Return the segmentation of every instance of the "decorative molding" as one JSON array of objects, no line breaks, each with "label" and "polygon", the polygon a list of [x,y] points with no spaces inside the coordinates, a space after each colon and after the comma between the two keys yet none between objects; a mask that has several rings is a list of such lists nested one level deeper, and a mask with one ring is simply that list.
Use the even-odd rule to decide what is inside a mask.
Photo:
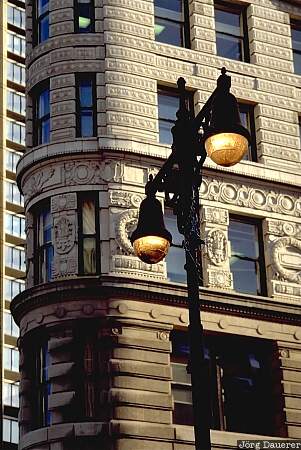
[{"label": "decorative molding", "polygon": [[60,254],[64,254],[69,253],[72,249],[75,243],[76,228],[74,221],[74,217],[62,216],[58,218],[54,218],[54,246],[56,253]]},{"label": "decorative molding", "polygon": [[131,243],[129,237],[129,235],[134,229],[137,224],[139,213],[139,209],[132,209],[123,212],[120,214],[116,223],[116,240],[120,247],[125,253],[129,255],[133,255],[134,251]]},{"label": "decorative molding", "polygon": [[132,207],[139,208],[141,202],[144,197],[144,196],[136,193],[132,193],[127,191],[111,190],[109,193],[109,206],[118,206],[130,208]]},{"label": "decorative molding", "polygon": [[211,263],[216,266],[223,266],[226,261],[228,261],[228,243],[227,238],[224,232],[218,229],[213,229],[208,232],[206,242],[207,244],[206,248],[208,257]]},{"label": "decorative molding", "polygon": [[211,207],[203,206],[201,210],[202,217],[201,218],[203,222],[214,224],[224,225],[228,225],[229,221],[229,213],[227,210],[220,208]]},{"label": "decorative molding", "polygon": [[77,206],[77,197],[76,193],[70,193],[68,194],[58,195],[51,198],[51,212],[53,213],[70,210],[76,210]]},{"label": "decorative molding", "polygon": [[[272,246],[271,252],[272,264],[276,272],[281,280],[285,280],[289,281],[293,283],[301,284],[301,275],[300,264],[298,264],[291,258],[297,259],[300,263],[301,259],[301,241],[295,238],[291,237],[282,237],[275,241]],[[290,257],[289,247],[292,247],[295,253]],[[284,261],[284,256],[286,256],[287,261]],[[292,267],[290,269],[286,267]]]},{"label": "decorative molding", "polygon": [[232,289],[232,275],[230,272],[223,270],[213,270],[209,269],[208,272],[208,278],[209,286],[212,287],[223,289]]}]

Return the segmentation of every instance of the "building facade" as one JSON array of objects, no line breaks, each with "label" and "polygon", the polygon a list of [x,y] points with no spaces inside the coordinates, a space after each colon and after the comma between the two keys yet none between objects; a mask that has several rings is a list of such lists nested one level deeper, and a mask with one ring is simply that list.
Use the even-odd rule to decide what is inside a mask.
[{"label": "building facade", "polygon": [[24,250],[25,234],[25,221],[23,205],[23,197],[20,193],[16,181],[16,166],[25,149],[25,1],[10,1],[2,0],[0,7],[0,148],[1,181],[0,186],[1,194],[0,217],[0,251],[1,255],[0,276],[1,302],[0,315],[1,326],[1,421],[3,425],[0,440],[4,449],[16,449],[18,440],[19,372],[19,353],[17,347],[17,340],[19,332],[10,312],[10,301],[25,287],[25,254]]},{"label": "building facade", "polygon": [[301,438],[301,331],[300,322],[301,274],[300,121],[301,105],[301,7],[295,2],[270,0],[230,1],[199,0],[39,0],[26,2],[27,79],[26,150],[17,167],[17,180],[25,201],[26,229],[26,289],[13,300],[11,307],[15,321],[20,327],[20,450],[119,449],[187,450],[194,448],[190,380],[186,368],[189,356],[187,333],[188,320],[183,251],[172,212],[165,208],[165,224],[173,236],[173,245],[166,260],[154,266],[143,263],[134,256],[129,237],[135,227],[146,181],[156,173],[170,152],[171,130],[178,105],[176,83],[180,75],[186,79],[190,107],[196,114],[213,91],[220,68],[225,66],[232,75],[232,91],[238,99],[242,119],[253,137],[246,159],[232,168],[219,168],[207,158],[201,190],[201,234],[204,240],[199,271],[203,323],[206,334],[205,353],[210,373],[210,400],[213,448],[236,448],[237,440],[263,437]]}]

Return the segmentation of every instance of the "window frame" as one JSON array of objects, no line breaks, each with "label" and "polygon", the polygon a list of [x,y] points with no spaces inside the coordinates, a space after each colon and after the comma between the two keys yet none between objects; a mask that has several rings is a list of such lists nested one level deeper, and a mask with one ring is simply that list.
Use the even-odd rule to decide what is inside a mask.
[{"label": "window frame", "polygon": [[[36,285],[51,282],[52,280],[52,267],[47,267],[47,253],[48,249],[52,249],[52,257],[51,264],[53,265],[54,248],[53,243],[53,221],[49,200],[41,203],[34,208],[32,212],[34,219],[34,227],[35,231],[34,236],[34,258],[33,262],[34,266],[34,284]],[[44,242],[44,222],[43,225],[43,230],[40,229],[40,221],[41,215],[45,212],[50,214],[51,226],[51,241]],[[40,244],[39,240],[41,232],[43,235],[43,242]],[[50,278],[48,278],[48,270],[50,270]],[[42,265],[45,264],[45,267]]]},{"label": "window frame", "polygon": [[[154,24],[156,27],[156,19],[163,20],[170,23],[179,25],[181,31],[180,35],[181,39],[181,45],[178,47],[184,48],[191,48],[190,26],[189,15],[189,6],[187,0],[181,0],[182,6],[182,13],[178,13],[182,15],[182,17],[180,20],[173,17],[173,11],[163,8],[157,7],[154,3]],[[171,42],[163,42],[156,39],[156,33],[155,36],[155,41],[164,44],[178,46],[178,45]],[[167,12],[170,11],[170,13]]]},{"label": "window frame", "polygon": [[[78,265],[79,275],[84,276],[95,276],[100,274],[101,267],[100,260],[100,227],[99,208],[99,204],[98,191],[94,192],[87,192],[79,193],[77,198],[78,204]],[[94,274],[90,273],[85,273],[84,268],[84,239],[90,239],[95,238],[96,252],[96,271]],[[95,209],[95,234],[83,234],[83,203],[86,201],[93,201]]]},{"label": "window frame", "polygon": [[[264,247],[262,220],[247,216],[241,216],[234,214],[230,213],[229,218],[229,225],[228,232],[229,234],[230,225],[231,221],[238,222],[255,226],[256,228],[258,239],[258,258],[259,259],[255,260],[249,257],[240,257],[236,255],[239,259],[250,260],[254,261],[255,265],[258,264],[259,269],[257,275],[258,280],[260,287],[260,291],[256,294],[249,293],[240,291],[234,291],[236,292],[248,295],[252,295],[267,296],[267,279],[265,266]],[[232,255],[232,247],[231,249],[231,257]],[[230,270],[232,274],[231,268],[230,264]],[[231,243],[230,237],[229,242]]]},{"label": "window frame", "polygon": [[81,31],[80,26],[79,28],[80,8],[80,4],[79,0],[74,0],[74,32],[79,34],[94,33],[95,31],[95,7],[94,0],[90,0],[90,10],[91,14],[90,18],[91,22],[91,30],[87,31]]},{"label": "window frame", "polygon": [[[46,145],[50,143],[51,137],[51,116],[50,87],[50,81],[46,80],[38,85],[32,92],[33,102],[33,146]],[[41,117],[39,117],[39,103],[41,95],[48,90],[49,104],[49,112]],[[42,128],[43,124],[49,120],[49,132],[47,141],[42,141]]]},{"label": "window frame", "polygon": [[[243,355],[247,356],[252,354],[260,357],[259,362],[263,363],[260,367],[261,374],[265,374],[265,380],[259,379],[264,382],[255,392],[257,397],[266,391],[266,399],[271,400],[273,393],[273,388],[282,388],[278,378],[274,373],[275,368],[274,363],[275,347],[276,343],[272,340],[260,339],[252,337],[239,335],[205,333],[205,356],[208,363],[210,384],[211,416],[211,428],[216,430],[229,432],[277,436],[280,427],[277,423],[274,404],[271,406],[267,405],[266,410],[269,413],[266,419],[264,430],[259,430],[260,422],[253,422],[248,430],[231,429],[227,423],[227,407],[226,398],[227,394],[225,387],[227,374],[223,374],[223,364],[221,361],[221,356],[225,356],[225,367],[230,368],[233,363],[229,358],[230,349],[234,347],[238,349],[239,353],[234,363],[239,362],[239,356]],[[174,329],[171,334],[171,342],[172,346],[171,359],[171,365],[181,365],[186,368],[189,363],[189,348],[180,355],[175,352],[175,343],[177,336],[184,336],[184,341],[189,342],[189,335],[188,330],[178,329]],[[174,381],[173,371],[172,373],[171,389],[173,394],[175,387],[179,386],[187,392],[191,391],[191,384]],[[183,403],[174,399],[174,403],[173,424],[185,425],[186,424],[175,421],[177,404]],[[243,365],[239,365],[239,372],[245,372],[247,368]],[[255,373],[251,370],[247,369],[249,375],[256,379]],[[268,393],[264,388],[271,385],[271,387]],[[187,417],[189,422],[189,412],[186,411]],[[266,426],[270,428],[266,433]],[[190,426],[194,423],[185,423]],[[192,411],[192,401],[191,403],[191,413]],[[281,405],[281,399],[278,404]]]},{"label": "window frame", "polygon": [[[97,105],[96,82],[96,74],[87,72],[88,73],[77,73],[76,76],[76,138],[88,138],[97,136]],[[81,81],[91,80],[91,85],[92,103],[91,107],[82,107],[80,104],[80,91]],[[92,121],[93,131],[92,136],[82,136],[81,127],[82,123],[81,121],[82,113],[86,111],[92,111]]]},{"label": "window frame", "polygon": [[242,48],[242,59],[237,59],[227,58],[227,57],[218,53],[218,47],[217,50],[217,56],[237,61],[245,62],[250,64],[250,53],[249,42],[248,29],[247,10],[247,6],[235,3],[229,3],[228,1],[220,0],[214,0],[214,11],[217,9],[225,12],[234,14],[239,15],[240,21],[240,29],[241,35],[239,37],[230,33],[224,32],[220,32],[216,31],[216,19],[215,24],[216,44],[218,34],[233,37],[240,40],[242,43],[241,50]]}]

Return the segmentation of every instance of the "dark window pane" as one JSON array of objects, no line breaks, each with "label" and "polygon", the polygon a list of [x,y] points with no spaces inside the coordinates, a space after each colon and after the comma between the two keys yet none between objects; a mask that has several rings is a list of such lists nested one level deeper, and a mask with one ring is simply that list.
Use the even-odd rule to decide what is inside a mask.
[{"label": "dark window pane", "polygon": [[44,89],[46,90],[42,91],[39,97],[38,116],[38,118],[41,118],[50,113],[50,106],[49,89]]},{"label": "dark window pane", "polygon": [[45,17],[40,20],[39,27],[39,42],[41,43],[48,39],[49,37],[49,16],[48,13]]},{"label": "dark window pane", "polygon": [[293,52],[294,68],[294,72],[297,74],[301,75],[301,53]]},{"label": "dark window pane", "polygon": [[156,17],[155,24],[155,37],[158,42],[165,43],[178,46],[183,46],[183,26],[181,23],[173,22],[163,19]]},{"label": "dark window pane", "polygon": [[159,118],[161,119],[165,119],[175,121],[176,119],[176,113],[179,107],[179,96],[165,95],[159,93],[158,96],[158,108]]},{"label": "dark window pane", "polygon": [[216,9],[215,12],[216,31],[219,32],[231,34],[231,35],[240,37],[241,35],[240,20],[240,14],[238,14],[231,12],[227,12],[222,10]]},{"label": "dark window pane", "polygon": [[155,0],[154,3],[155,7],[158,7],[173,11],[180,12],[182,11],[182,0]]},{"label": "dark window pane", "polygon": [[241,61],[243,59],[242,56],[242,42],[240,38],[237,38],[233,36],[229,36],[218,33],[217,32],[216,38],[217,50],[217,54],[226,58],[237,60]]},{"label": "dark window pane", "polygon": [[81,113],[81,136],[84,137],[90,137],[94,135],[93,126],[93,112],[91,111],[85,111]]},{"label": "dark window pane", "polygon": [[46,119],[48,120],[43,121],[41,125],[41,140],[40,144],[48,143],[50,140],[50,119]]},{"label": "dark window pane", "polygon": [[41,16],[43,14],[48,12],[49,6],[49,0],[38,0],[38,15]]},{"label": "dark window pane", "polygon": [[92,80],[82,80],[80,84],[80,90],[79,88],[80,94],[80,106],[83,107],[92,107],[93,98],[92,95]]},{"label": "dark window pane", "polygon": [[168,122],[160,120],[159,123],[159,142],[164,144],[168,144],[171,145],[173,140],[171,130],[174,125],[174,123],[172,122]]},{"label": "dark window pane", "polygon": [[293,50],[297,50],[301,52],[301,29],[296,29],[292,28],[291,32],[292,34],[292,44]]},{"label": "dark window pane", "polygon": [[90,0],[85,0],[87,1],[79,1],[78,4],[78,26],[79,32],[83,33],[86,32],[91,32],[92,30],[92,6]]}]

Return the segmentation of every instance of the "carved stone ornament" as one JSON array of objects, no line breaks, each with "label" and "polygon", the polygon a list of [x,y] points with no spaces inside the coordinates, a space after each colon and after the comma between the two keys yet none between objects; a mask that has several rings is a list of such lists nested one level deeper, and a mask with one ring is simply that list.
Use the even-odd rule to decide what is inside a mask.
[{"label": "carved stone ornament", "polygon": [[73,247],[75,242],[75,225],[73,221],[69,218],[64,216],[54,221],[54,245],[55,249],[58,254],[62,254],[69,253]]},{"label": "carved stone ornament", "polygon": [[110,201],[110,206],[116,206],[125,207],[132,208],[130,207],[139,208],[141,202],[143,198],[143,196],[139,194],[127,192],[125,191],[118,191],[112,190],[109,195]]},{"label": "carved stone ornament", "polygon": [[55,171],[54,168],[49,167],[51,168],[41,170],[30,177],[26,191],[26,194],[31,197],[33,195],[38,194],[41,190],[45,183],[53,177]]},{"label": "carved stone ornament", "polygon": [[57,212],[68,210],[72,210],[76,209],[77,205],[77,198],[76,193],[68,193],[70,194],[65,194],[59,195],[52,197],[51,202],[51,211],[52,213]]},{"label": "carved stone ornament", "polygon": [[301,256],[301,241],[296,239],[292,237],[284,237],[279,239],[273,244],[272,249],[272,263],[275,270],[281,279],[289,281],[295,283],[301,284],[301,272],[300,268]]},{"label": "carved stone ornament", "polygon": [[260,186],[230,183],[211,178],[203,179],[201,187],[201,196],[203,200],[208,200],[220,202],[224,204],[228,204],[250,208],[257,210],[269,211],[286,215],[301,217],[301,199],[299,193],[295,192],[282,192],[270,190],[271,191],[265,191],[260,188]]},{"label": "carved stone ornament", "polygon": [[122,181],[123,175],[123,166],[120,162],[110,161],[99,162],[93,161],[75,161],[69,162],[64,165],[65,184],[68,185],[96,184],[102,182],[108,182],[113,181],[118,182]]},{"label": "carved stone ornament", "polygon": [[209,286],[224,289],[231,289],[232,287],[232,276],[229,272],[221,270],[211,271],[210,269],[209,274]]},{"label": "carved stone ornament", "polygon": [[213,229],[208,233],[207,240],[207,252],[210,262],[216,266],[221,266],[227,261],[228,257],[228,246],[227,239],[225,235],[221,230],[217,229]]},{"label": "carved stone ornament", "polygon": [[228,211],[220,208],[203,207],[202,210],[202,219],[203,221],[215,224],[226,225],[228,224],[228,215],[229,215]]},{"label": "carved stone ornament", "polygon": [[116,239],[120,247],[125,253],[129,255],[133,255],[134,251],[132,245],[130,241],[129,236],[136,226],[137,224],[139,212],[137,209],[131,209],[124,212],[120,214],[119,218],[116,224]]}]

